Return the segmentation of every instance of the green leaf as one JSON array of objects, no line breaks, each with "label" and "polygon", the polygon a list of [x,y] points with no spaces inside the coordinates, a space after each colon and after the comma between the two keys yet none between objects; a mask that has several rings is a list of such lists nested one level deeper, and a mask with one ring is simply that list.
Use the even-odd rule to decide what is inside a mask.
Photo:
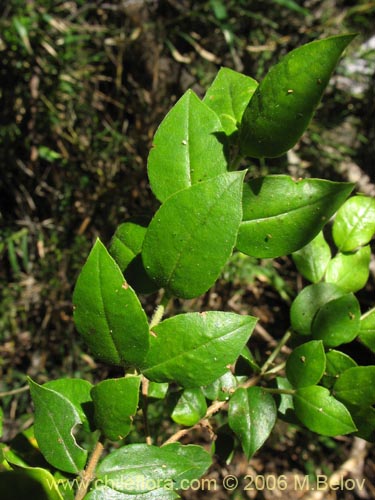
[{"label": "green leaf", "polygon": [[[3,410],[1,406],[0,408],[0,438],[2,437],[3,433]],[[1,463],[1,459],[0,461]]]},{"label": "green leaf", "polygon": [[363,315],[361,319],[360,325],[359,340],[367,347],[373,352],[375,352],[375,309],[372,309]]},{"label": "green leaf", "polygon": [[313,283],[317,283],[323,278],[328,264],[331,258],[331,249],[325,240],[322,230],[312,241],[302,248],[292,254],[292,257],[297,269],[302,276]]},{"label": "green leaf", "polygon": [[327,436],[334,436],[346,434],[356,431],[355,425],[347,408],[330,394],[329,390],[320,386],[310,386],[298,389],[293,397],[295,412],[300,421],[309,429],[319,434]]},{"label": "green leaf", "polygon": [[[283,419],[289,421],[292,414],[294,417],[294,411],[293,398],[292,394],[283,394],[283,393],[279,395],[280,399],[280,403],[278,405],[278,411],[282,416]],[[289,390],[293,390],[293,386],[290,383],[287,378],[283,377],[276,377],[276,381],[277,389]]]},{"label": "green leaf", "polygon": [[205,397],[213,401],[217,400],[220,401],[228,400],[231,394],[234,392],[238,385],[237,379],[230,370],[227,370],[222,376],[215,380],[209,385],[202,388]]},{"label": "green leaf", "polygon": [[243,221],[240,226],[237,244],[239,250],[254,257],[265,258],[272,258],[292,253],[308,244],[320,231],[330,218],[342,204],[353,188],[353,184],[345,183],[340,183],[317,179],[306,179],[295,182],[291,177],[284,175],[273,175],[254,179],[245,184],[243,192]]},{"label": "green leaf", "polygon": [[147,378],[159,382],[170,382],[175,381],[184,387],[196,387],[208,385],[226,372],[228,364],[234,363],[251,334],[256,322],[256,318],[223,312],[210,311],[201,313],[189,313],[175,316],[165,320],[153,328],[149,352],[145,360],[142,371]]},{"label": "green leaf", "polygon": [[373,405],[375,402],[375,393],[374,389],[375,383],[375,366],[357,366],[348,369],[341,374],[334,386],[334,395],[339,399],[345,402],[363,407]]},{"label": "green leaf", "polygon": [[311,341],[303,344],[293,350],[287,360],[286,367],[286,374],[289,381],[294,387],[299,388],[317,384],[323,376],[326,364],[326,358],[322,341]]},{"label": "green leaf", "polygon": [[206,400],[201,388],[192,388],[190,389],[185,389],[179,397],[171,415],[172,420],[181,425],[188,426],[193,426],[205,415],[207,408]]},{"label": "green leaf", "polygon": [[73,295],[74,311],[74,319],[76,327],[96,357],[102,361],[115,365],[138,364],[142,361],[148,349],[149,339],[149,329],[146,315],[135,293],[125,280],[118,266],[101,242],[97,240],[78,278]]},{"label": "green leaf", "polygon": [[368,244],[372,238],[375,232],[375,199],[359,195],[351,198],[345,202],[338,212],[334,221],[332,233],[334,241],[338,248],[343,252],[348,252],[356,250],[360,246]]},{"label": "green leaf", "polygon": [[223,142],[224,133],[218,116],[189,89],[168,113],[160,125],[154,137],[153,145],[148,158],[148,174],[152,191],[161,202],[165,201],[168,197],[181,190],[226,172],[227,162]]},{"label": "green leaf", "polygon": [[339,253],[329,262],[326,273],[325,281],[337,284],[340,288],[346,292],[356,292],[364,287],[369,277],[369,266],[371,258],[371,249],[369,245],[367,245],[352,253]]},{"label": "green leaf", "polygon": [[[134,495],[135,499],[140,494],[150,493],[156,490],[178,490],[187,486],[190,481],[200,478],[211,464],[211,456],[200,446],[190,445],[184,446],[179,443],[171,443],[160,448],[144,444],[134,444],[122,447],[110,453],[98,466],[96,472],[97,478],[120,492]],[[150,499],[155,497],[144,497]]]},{"label": "green leaf", "polygon": [[311,328],[314,317],[320,308],[330,301],[341,297],[346,294],[337,286],[331,283],[319,283],[305,287],[298,295],[293,302],[290,309],[291,325],[294,331],[302,335],[309,335],[311,332]]},{"label": "green leaf", "polygon": [[346,406],[350,412],[354,422],[358,430],[354,435],[361,437],[361,438],[373,443],[375,442],[375,409],[372,407],[364,407],[354,406],[347,404]]},{"label": "green leaf", "polygon": [[0,484],[1,498],[5,500],[23,500],[27,498],[35,500],[61,500],[63,499],[58,490],[58,486],[54,478],[49,471],[41,468],[25,468],[21,470],[11,471],[2,471],[0,474]]},{"label": "green leaf", "polygon": [[325,346],[330,347],[335,347],[342,344],[351,342],[359,334],[361,313],[359,304],[357,298],[351,293],[329,302],[319,309],[312,323],[312,338],[319,340],[323,340]]},{"label": "green leaf", "polygon": [[342,52],[355,36],[354,34],[336,36],[312,42],[302,46],[290,52],[276,65],[272,67],[266,76],[261,82],[244,113],[241,128],[241,149],[243,154],[252,157],[275,157],[280,156],[294,146],[307,127],[320,100]]},{"label": "green leaf", "polygon": [[247,389],[241,388],[237,389],[231,398],[229,403],[228,418],[229,425],[239,438],[243,449],[249,460],[254,454],[263,444],[269,436],[273,428],[276,421],[277,413],[275,402],[272,396],[258,387],[251,387]]},{"label": "green leaf", "polygon": [[237,131],[239,122],[241,122],[243,113],[255,91],[258,84],[255,80],[249,77],[228,68],[222,67],[217,74],[213,82],[207,91],[203,101],[208,106],[217,114],[220,119],[223,129],[228,136]]},{"label": "green leaf", "polygon": [[327,388],[331,389],[341,374],[349,368],[357,366],[356,362],[352,358],[346,354],[340,351],[330,349],[326,354],[326,368],[324,376],[322,379],[322,384]]},{"label": "green leaf", "polygon": [[94,404],[94,420],[97,428],[101,430],[106,438],[114,441],[122,439],[130,432],[132,419],[137,410],[139,397],[139,389],[141,380],[140,376],[128,375],[130,376],[116,379],[107,379],[99,383],[91,389],[91,394]]},{"label": "green leaf", "polygon": [[148,294],[157,291],[157,286],[150,278],[146,272],[140,255],[142,248],[144,237],[146,233],[148,225],[150,221],[144,217],[137,217],[119,225],[111,241],[109,249],[110,254],[115,260],[124,274],[126,280],[137,293]]},{"label": "green leaf", "polygon": [[162,399],[165,397],[168,391],[169,385],[168,383],[160,383],[149,381],[147,395],[149,398]]},{"label": "green leaf", "polygon": [[244,171],[224,174],[181,191],[170,197],[157,211],[149,226],[144,241],[142,255],[147,272],[160,286],[165,288],[173,295],[184,298],[192,298],[202,294],[215,282],[233,249],[242,215],[241,199]]},{"label": "green leaf", "polygon": [[113,489],[108,486],[99,484],[95,489],[91,491],[85,496],[85,500],[173,500],[181,497],[176,493],[176,492],[167,488],[161,488],[155,489],[145,493],[129,494],[120,492]]},{"label": "green leaf", "polygon": [[73,432],[78,425],[82,423],[78,412],[75,407],[67,398],[55,391],[40,385],[29,379],[30,390],[35,409],[34,431],[40,450],[48,462],[55,467],[66,472],[77,474],[83,469],[86,463],[87,455],[87,451],[77,445]]},{"label": "green leaf", "polygon": [[74,379],[63,378],[51,381],[43,384],[43,388],[51,389],[60,394],[70,401],[74,406],[78,413],[83,426],[85,430],[90,431],[90,423],[88,420],[87,412],[90,412],[90,406],[92,403],[90,392],[92,387],[93,387],[91,383],[82,379]]}]

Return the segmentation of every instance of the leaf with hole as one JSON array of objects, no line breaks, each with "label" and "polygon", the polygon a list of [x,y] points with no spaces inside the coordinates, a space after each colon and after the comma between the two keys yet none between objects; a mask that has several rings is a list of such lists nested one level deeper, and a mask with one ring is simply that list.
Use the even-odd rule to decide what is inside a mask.
[{"label": "leaf with hole", "polygon": [[310,386],[298,389],[293,397],[294,406],[296,414],[299,419],[306,427],[312,431],[325,436],[334,436],[352,433],[356,431],[356,427],[348,410],[342,403],[333,397],[328,389],[320,386]]},{"label": "leaf with hole", "polygon": [[353,184],[347,183],[340,183],[317,179],[307,179],[296,181],[285,175],[272,175],[253,179],[244,185],[243,194],[243,220],[240,226],[236,248],[242,252],[257,258],[272,258],[293,253],[308,244],[320,231],[330,218],[342,204],[353,189]]},{"label": "leaf with hole", "polygon": [[295,348],[289,356],[286,363],[286,374],[289,381],[294,387],[299,388],[317,384],[324,374],[326,363],[326,358],[322,341],[309,341]]},{"label": "leaf with hole", "polygon": [[35,410],[34,433],[40,449],[45,458],[50,464],[59,469],[72,474],[79,474],[86,464],[87,455],[87,451],[80,447],[75,440],[73,433],[82,422],[78,412],[75,407],[67,398],[55,391],[40,385],[29,379],[30,390]]},{"label": "leaf with hole", "polygon": [[152,191],[158,199],[162,202],[175,193],[181,190],[226,172],[227,168],[227,161],[225,153],[225,135],[220,121],[216,113],[200,100],[193,91],[188,90],[167,114],[157,130],[153,141],[153,145],[148,158],[148,174]]},{"label": "leaf with hole", "polygon": [[170,294],[183,298],[193,298],[202,294],[213,285],[231,254],[236,240],[238,229],[242,216],[241,200],[244,172],[234,172],[221,175],[178,192],[169,198],[157,211],[148,228],[144,241],[142,253],[143,261],[147,272],[160,286],[167,289]]},{"label": "leaf with hole", "polygon": [[228,417],[229,426],[235,433],[238,437],[240,441],[247,458],[250,459],[254,454],[264,443],[269,436],[276,422],[277,412],[275,402],[271,394],[264,391],[259,387],[251,387],[247,389],[240,388],[235,391],[229,402]]},{"label": "leaf with hole", "polygon": [[208,385],[228,371],[227,365],[234,363],[248,340],[255,326],[256,318],[224,312],[211,311],[200,313],[189,313],[175,316],[165,320],[153,328],[150,340],[150,349],[142,367],[143,374],[151,380],[158,382],[176,382],[185,387],[196,387]]},{"label": "leaf with hole", "polygon": [[257,88],[244,113],[241,126],[240,142],[242,153],[247,156],[259,158],[280,156],[294,146],[307,127],[321,98],[333,71],[343,51],[356,35],[348,34],[335,36],[311,42],[300,47],[288,53],[278,64],[273,66]]},{"label": "leaf with hole", "polygon": [[73,295],[75,325],[95,356],[102,361],[115,365],[139,364],[143,359],[148,349],[149,339],[149,331],[147,317],[135,293],[125,280],[118,266],[101,242],[97,240],[78,278]]}]

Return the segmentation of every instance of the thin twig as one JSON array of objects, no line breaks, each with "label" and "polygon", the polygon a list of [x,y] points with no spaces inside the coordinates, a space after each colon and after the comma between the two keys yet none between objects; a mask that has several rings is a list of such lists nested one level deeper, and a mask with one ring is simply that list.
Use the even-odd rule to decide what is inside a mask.
[{"label": "thin twig", "polygon": [[99,440],[97,443],[88,463],[87,466],[83,472],[81,477],[78,490],[75,497],[75,500],[83,500],[86,494],[91,481],[92,481],[95,476],[94,472],[101,455],[104,449],[103,443]]},{"label": "thin twig", "polygon": [[25,392],[29,390],[29,385],[27,385],[20,388],[7,391],[0,393],[0,398]]},{"label": "thin twig", "polygon": [[261,375],[264,375],[268,368],[273,362],[276,358],[282,349],[285,344],[287,343],[291,336],[291,332],[292,331],[288,330],[279,342],[274,350],[268,358],[263,365],[261,369]]},{"label": "thin twig", "polygon": [[149,380],[145,377],[143,375],[142,380],[142,409],[143,419],[145,431],[145,436],[146,442],[148,445],[152,445],[152,438],[150,432],[148,421],[148,396]]}]

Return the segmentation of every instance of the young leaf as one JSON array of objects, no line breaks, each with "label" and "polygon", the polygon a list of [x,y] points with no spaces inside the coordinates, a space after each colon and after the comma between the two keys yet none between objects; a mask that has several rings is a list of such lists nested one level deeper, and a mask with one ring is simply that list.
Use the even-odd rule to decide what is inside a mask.
[{"label": "young leaf", "polygon": [[148,349],[149,337],[149,329],[146,315],[137,297],[124,278],[118,266],[101,242],[97,240],[78,278],[73,296],[74,310],[74,319],[76,327],[96,357],[102,361],[115,365],[138,364],[142,361]]},{"label": "young leaf", "polygon": [[203,101],[208,106],[218,115],[225,133],[229,136],[238,130],[238,123],[241,123],[243,113],[258,85],[255,80],[231,69],[222,67],[217,74],[213,82],[207,91]]},{"label": "young leaf", "polygon": [[122,439],[130,432],[132,417],[137,411],[139,396],[139,389],[141,380],[140,376],[131,376],[115,379],[107,379],[99,383],[91,389],[91,394],[94,404],[94,420],[97,428],[101,430],[106,438],[114,441]]},{"label": "young leaf", "polygon": [[339,253],[329,262],[326,273],[325,281],[337,284],[340,288],[346,292],[356,292],[364,287],[369,277],[369,266],[371,258],[371,252],[370,245],[366,245],[353,253]]},{"label": "young leaf", "polygon": [[356,362],[352,358],[346,354],[340,351],[330,349],[326,354],[326,368],[324,376],[322,379],[322,384],[329,389],[331,389],[341,374],[349,368],[357,366]]},{"label": "young leaf", "polygon": [[159,382],[170,382],[175,381],[184,387],[196,387],[208,385],[226,372],[228,364],[234,363],[251,334],[256,322],[256,318],[224,312],[211,311],[200,313],[189,313],[175,316],[165,320],[153,328],[150,340],[150,348],[142,370],[145,376],[151,380]]},{"label": "young leaf", "polygon": [[148,174],[152,191],[162,203],[170,196],[179,191],[200,182],[226,172],[227,162],[223,142],[224,133],[218,116],[189,89],[168,113],[160,125],[154,137],[153,145],[148,158]]},{"label": "young leaf", "polygon": [[319,309],[312,323],[312,338],[319,340],[323,340],[325,346],[330,347],[334,347],[342,344],[351,342],[359,334],[361,313],[359,304],[357,298],[351,293],[329,302]]},{"label": "young leaf", "polygon": [[292,257],[297,269],[302,276],[313,283],[318,283],[324,275],[328,264],[331,258],[331,251],[329,246],[325,239],[322,230],[312,241],[302,248],[292,254]]},{"label": "young leaf", "polygon": [[30,390],[35,409],[34,433],[40,449],[46,460],[55,467],[66,472],[77,474],[84,468],[87,457],[87,451],[78,446],[73,435],[74,428],[82,423],[79,414],[75,407],[67,398],[55,391],[40,385],[29,379]]},{"label": "young leaf", "polygon": [[242,215],[241,199],[244,171],[224,174],[181,191],[170,197],[157,211],[149,226],[144,241],[142,255],[145,267],[150,276],[162,287],[166,288],[172,295],[184,298],[191,298],[201,295],[215,282],[233,249]]},{"label": "young leaf", "polygon": [[87,411],[90,411],[90,406],[92,403],[90,392],[92,387],[91,383],[85,380],[79,379],[74,379],[63,378],[51,381],[43,384],[43,388],[51,389],[60,394],[70,401],[74,406],[78,413],[82,424],[86,431],[90,431],[90,423],[88,420]]},{"label": "young leaf", "polygon": [[350,252],[355,250],[359,247],[369,243],[375,232],[375,199],[359,195],[351,198],[345,202],[338,212],[334,221],[332,232],[334,241],[338,248],[343,252]]},{"label": "young leaf", "polygon": [[[110,485],[118,491],[136,496],[147,493],[151,493],[155,490],[164,490],[168,491],[178,490],[194,479],[199,479],[211,464],[211,456],[200,446],[192,445],[184,446],[179,443],[171,443],[160,448],[145,444],[134,444],[122,447],[108,454],[97,468],[96,473],[97,478]],[[161,498],[165,497],[144,497],[148,498]]]},{"label": "young leaf", "polygon": [[329,390],[320,386],[310,386],[298,389],[293,397],[295,412],[300,421],[309,429],[319,434],[327,436],[334,436],[346,434],[357,431],[355,425],[347,408],[330,394]]},{"label": "young leaf", "polygon": [[299,388],[317,384],[323,376],[326,364],[326,358],[322,341],[311,341],[303,344],[294,349],[287,360],[286,367],[286,374],[289,381],[294,387]]},{"label": "young leaf", "polygon": [[341,374],[334,386],[334,395],[339,399],[345,402],[363,407],[370,406],[375,403],[375,393],[374,389],[375,383],[375,366],[357,366],[348,369]]},{"label": "young leaf", "polygon": [[[293,398],[292,394],[283,394],[283,393],[279,395],[280,399],[280,403],[278,405],[278,411],[282,416],[283,420],[290,421],[294,417],[294,422],[297,420],[294,416],[294,410]],[[276,377],[276,381],[277,389],[293,390],[293,386],[290,383],[287,378],[283,377]]]},{"label": "young leaf", "polygon": [[205,415],[207,408],[206,400],[201,388],[193,388],[191,389],[185,389],[180,396],[175,406],[171,415],[172,420],[181,425],[188,426],[193,426]]},{"label": "young leaf", "polygon": [[247,156],[260,158],[265,157],[278,157],[294,146],[307,127],[320,100],[342,52],[355,36],[354,34],[336,36],[312,42],[302,46],[290,52],[276,65],[272,67],[264,79],[260,83],[243,115],[240,140],[242,153]]},{"label": "young leaf", "polygon": [[249,460],[254,454],[263,444],[270,434],[276,421],[277,413],[275,402],[273,398],[269,393],[265,392],[259,387],[251,387],[247,389],[241,388],[237,389],[231,398],[229,403],[228,418],[229,425],[239,438],[243,449]]},{"label": "young leaf", "polygon": [[222,376],[217,379],[207,386],[202,387],[203,393],[205,397],[213,401],[217,400],[220,401],[228,400],[231,394],[234,392],[238,385],[237,379],[230,370],[227,370]]},{"label": "young leaf", "polygon": [[338,287],[331,283],[319,283],[305,287],[297,296],[293,302],[290,309],[291,325],[295,332],[301,335],[309,335],[311,332],[311,326],[314,318],[319,309],[328,302],[341,297],[346,294]]},{"label": "young leaf", "polygon": [[361,319],[359,337],[360,341],[373,352],[375,352],[375,308],[364,314]]},{"label": "young leaf", "polygon": [[353,188],[353,184],[347,183],[340,183],[317,179],[306,179],[295,182],[291,177],[284,175],[271,175],[250,180],[244,187],[243,194],[243,221],[240,226],[237,243],[237,249],[251,256],[261,258],[273,258],[292,253],[308,244],[319,232],[345,200]]}]

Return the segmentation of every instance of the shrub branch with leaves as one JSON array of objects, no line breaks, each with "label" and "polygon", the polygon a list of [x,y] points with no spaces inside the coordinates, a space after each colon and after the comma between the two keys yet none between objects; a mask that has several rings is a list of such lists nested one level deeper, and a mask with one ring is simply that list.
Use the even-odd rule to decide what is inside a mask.
[{"label": "shrub branch with leaves", "polygon": [[[66,486],[73,475],[78,478],[75,499],[164,500],[175,499],[185,482],[198,479],[209,469],[213,453],[220,453],[218,439],[210,452],[195,444],[181,445],[179,440],[201,424],[210,426],[215,433],[225,432],[235,436],[248,459],[266,442],[278,417],[325,436],[353,434],[373,441],[375,433],[374,394],[375,366],[360,366],[339,348],[357,339],[374,352],[375,309],[363,312],[354,293],[366,286],[371,253],[369,244],[375,232],[375,199],[359,195],[350,197],[354,184],[315,179],[295,180],[284,174],[251,178],[251,171],[237,171],[246,157],[263,159],[279,156],[294,146],[308,125],[342,52],[355,36],[350,34],[321,39],[293,50],[274,66],[259,85],[253,79],[223,67],[201,101],[190,89],[177,102],[159,126],[147,161],[151,189],[161,204],[151,221],[133,220],[120,224],[108,249],[97,240],[78,278],[73,296],[75,325],[97,360],[123,368],[124,376],[92,384],[82,379],[60,379],[40,385],[29,379],[35,414],[33,429],[38,448],[51,468],[34,467],[3,446],[3,466],[9,471],[0,475],[1,488],[13,489],[16,476],[21,486],[33,481],[39,488],[36,498],[61,499],[75,496]],[[220,311],[188,312],[163,319],[165,309],[172,298],[189,299],[202,295],[216,282],[233,251],[259,258],[274,258],[291,254],[300,274],[311,284],[301,290],[290,307],[290,328],[260,367],[247,345],[257,321],[255,317]],[[171,420],[181,427],[161,443],[159,437],[149,430],[148,407],[152,401],[166,402]],[[147,294],[161,289],[161,300],[149,321],[137,294]],[[122,442],[131,433],[133,417],[143,413],[144,438]],[[293,348],[286,361],[275,363],[286,342]],[[235,368],[238,358],[247,365],[250,376],[239,375]],[[330,229],[337,251],[333,257],[325,237]],[[91,436],[91,445],[83,447],[80,435]],[[219,426],[212,418],[223,409]]]}]

